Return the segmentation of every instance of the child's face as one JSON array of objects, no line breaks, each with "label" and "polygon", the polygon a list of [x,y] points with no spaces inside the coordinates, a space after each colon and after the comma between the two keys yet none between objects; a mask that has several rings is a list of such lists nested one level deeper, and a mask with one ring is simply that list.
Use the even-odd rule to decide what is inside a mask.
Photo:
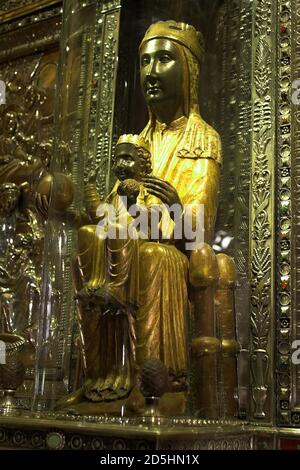
[{"label": "child's face", "polygon": [[114,171],[117,177],[121,181],[128,179],[139,179],[141,170],[140,161],[136,147],[132,144],[128,143],[123,143],[116,146],[115,155],[115,160]]}]

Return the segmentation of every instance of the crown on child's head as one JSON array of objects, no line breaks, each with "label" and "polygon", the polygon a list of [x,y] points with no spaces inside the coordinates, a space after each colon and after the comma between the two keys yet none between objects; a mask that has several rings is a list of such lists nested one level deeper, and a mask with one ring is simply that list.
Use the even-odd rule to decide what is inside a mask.
[{"label": "crown on child's head", "polygon": [[142,139],[139,135],[129,134],[124,134],[120,136],[118,140],[117,145],[127,143],[134,145],[137,148],[142,148],[148,152],[150,152],[150,150],[149,145],[145,142],[143,138]]}]

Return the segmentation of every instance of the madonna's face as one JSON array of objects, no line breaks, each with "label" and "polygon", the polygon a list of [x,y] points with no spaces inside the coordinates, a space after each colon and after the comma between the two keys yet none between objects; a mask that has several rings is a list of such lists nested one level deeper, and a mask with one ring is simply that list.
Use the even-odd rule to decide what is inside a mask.
[{"label": "madonna's face", "polygon": [[158,38],[147,41],[142,47],[140,51],[140,77],[142,90],[147,103],[151,106],[151,104],[171,102],[178,104],[182,103],[183,97],[183,75],[181,58],[179,50],[175,43],[167,39]]}]

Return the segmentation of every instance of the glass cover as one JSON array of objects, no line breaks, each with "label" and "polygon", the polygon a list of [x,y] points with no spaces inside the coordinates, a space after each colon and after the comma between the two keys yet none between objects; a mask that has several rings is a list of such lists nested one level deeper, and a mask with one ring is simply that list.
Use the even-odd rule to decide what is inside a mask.
[{"label": "glass cover", "polygon": [[40,324],[35,406],[56,406],[56,410],[70,410],[83,414],[107,414],[138,416],[194,416],[211,419],[247,416],[249,379],[249,304],[248,267],[251,101],[251,7],[222,0],[147,0],[140,2],[127,0],[120,2],[65,2],[61,60],[57,100],[55,154],[44,266],[42,315]]}]

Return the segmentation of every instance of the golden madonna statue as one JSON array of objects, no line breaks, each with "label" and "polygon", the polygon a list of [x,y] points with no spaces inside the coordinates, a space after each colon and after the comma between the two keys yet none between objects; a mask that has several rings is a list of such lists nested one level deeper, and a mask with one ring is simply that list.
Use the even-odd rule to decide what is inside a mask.
[{"label": "golden madonna statue", "polygon": [[[139,47],[141,86],[149,111],[149,122],[139,136],[151,154],[152,173],[140,174],[140,188],[167,207],[177,204],[181,209],[183,218],[188,207],[193,218],[192,225],[196,224],[196,207],[204,205],[204,243],[197,249],[187,251],[184,238],[178,241],[173,237],[130,243],[119,240],[114,250],[115,259],[119,256],[128,262],[116,263],[107,254],[104,241],[97,237],[96,228],[97,221],[96,208],[100,202],[93,183],[86,188],[86,203],[93,225],[83,226],[79,231],[79,245],[77,283],[78,300],[80,326],[86,379],[79,398],[94,402],[106,402],[127,397],[130,408],[130,392],[134,387],[137,373],[147,358],[160,359],[169,371],[170,383],[169,392],[186,392],[188,385],[188,366],[198,370],[198,375],[193,384],[196,400],[195,407],[200,415],[216,417],[220,415],[218,360],[222,361],[223,398],[228,398],[227,414],[234,414],[235,358],[238,348],[235,340],[233,308],[233,288],[235,280],[234,263],[225,255],[215,255],[211,246],[217,212],[221,158],[221,146],[219,134],[202,119],[199,111],[198,88],[201,61],[204,51],[202,35],[188,24],[167,21],[151,24]],[[119,305],[113,310],[111,296],[105,305],[103,287],[107,281],[107,272],[112,272],[113,265],[115,279],[127,282],[134,279],[138,292],[136,308],[130,311]],[[192,351],[192,364],[188,365],[189,351]],[[170,225],[176,228],[170,211]],[[192,322],[193,330],[188,335],[188,326]]]}]

